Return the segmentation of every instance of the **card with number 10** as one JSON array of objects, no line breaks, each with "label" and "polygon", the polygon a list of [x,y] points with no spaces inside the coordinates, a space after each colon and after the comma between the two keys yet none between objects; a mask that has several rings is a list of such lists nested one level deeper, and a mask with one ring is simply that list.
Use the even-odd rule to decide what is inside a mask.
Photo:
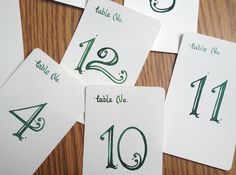
[{"label": "card with number 10", "polygon": [[162,175],[162,169],[163,125],[164,105],[164,90],[160,88],[148,87],[150,88],[140,87],[120,87],[115,86],[111,87],[105,86],[91,86],[86,89],[86,100],[85,135],[83,175],[119,175],[123,174],[136,175]]}]

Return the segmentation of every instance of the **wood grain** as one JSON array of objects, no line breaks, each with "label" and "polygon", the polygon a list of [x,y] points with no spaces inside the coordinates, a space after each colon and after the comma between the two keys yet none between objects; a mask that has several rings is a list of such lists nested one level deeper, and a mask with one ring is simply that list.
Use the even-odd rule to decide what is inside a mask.
[{"label": "wood grain", "polygon": [[[59,63],[61,60],[77,26],[83,10],[47,0],[20,0],[21,13],[23,33],[25,57],[35,48],[40,48]],[[54,150],[42,164],[35,173],[35,175],[82,175],[82,169],[84,130],[83,125],[76,123],[69,132],[57,146]],[[200,0],[198,27],[198,32],[204,34],[220,38],[231,41],[236,42],[236,0]],[[136,85],[141,86],[162,86],[167,91],[176,58],[175,54],[160,53],[154,52],[150,52],[149,56],[141,72]],[[236,156],[235,154],[232,170],[228,172],[213,168],[165,154],[164,158],[163,175],[236,175]],[[122,4],[124,0],[118,0],[116,1]]]}]

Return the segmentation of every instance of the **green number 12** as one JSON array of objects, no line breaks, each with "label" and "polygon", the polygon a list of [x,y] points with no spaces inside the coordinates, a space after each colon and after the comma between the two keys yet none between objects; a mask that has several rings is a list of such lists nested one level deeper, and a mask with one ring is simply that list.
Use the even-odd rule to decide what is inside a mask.
[{"label": "green number 12", "polygon": [[[135,127],[129,127],[122,132],[118,140],[117,147],[118,159],[119,157],[120,162],[126,169],[131,170],[133,171],[138,169],[141,168],[145,161],[147,154],[147,142],[145,136],[142,131]],[[133,154],[133,156],[132,160],[134,160],[135,164],[133,165],[129,165],[125,163],[122,159],[120,152],[120,143],[122,139],[122,138],[126,133],[126,132],[130,130],[135,130],[139,132],[142,137],[144,144],[144,153],[143,157],[138,153],[137,152]],[[114,165],[113,158],[113,143],[114,129],[114,125],[112,125],[107,131],[100,136],[100,139],[103,141],[105,139],[105,135],[108,135],[108,155],[107,164],[106,168],[118,169],[118,165]]]},{"label": "green number 12", "polygon": [[[83,54],[76,68],[74,69],[77,70],[82,75],[85,70],[93,70],[98,71],[102,73],[106,76],[112,81],[117,84],[121,84],[125,82],[127,78],[128,75],[126,71],[125,70],[121,70],[119,74],[118,72],[118,76],[113,75],[104,67],[109,66],[113,66],[117,64],[119,60],[119,57],[117,51],[112,48],[108,47],[100,48],[102,49],[98,50],[97,55],[101,60],[95,60],[88,62],[84,69],[84,63],[88,56],[92,48],[95,43],[96,38],[93,38],[89,40],[81,43],[78,45],[83,48],[85,44],[85,46],[86,46]],[[104,59],[110,54],[114,55],[113,56],[113,58],[109,61],[104,61]]]},{"label": "green number 12", "polygon": [[[212,116],[210,120],[211,121],[213,121],[219,123],[219,121],[218,116],[219,112],[222,102],[224,96],[225,90],[227,86],[228,80],[226,80],[226,81],[219,85],[215,87],[210,91],[213,93],[215,93],[217,88],[218,90],[219,88],[218,94],[213,111]],[[190,114],[190,115],[194,115],[197,118],[199,118],[198,108],[202,93],[207,77],[207,75],[191,83],[191,87],[195,88],[195,83],[199,82],[198,85],[197,92],[194,101],[191,113]]]}]

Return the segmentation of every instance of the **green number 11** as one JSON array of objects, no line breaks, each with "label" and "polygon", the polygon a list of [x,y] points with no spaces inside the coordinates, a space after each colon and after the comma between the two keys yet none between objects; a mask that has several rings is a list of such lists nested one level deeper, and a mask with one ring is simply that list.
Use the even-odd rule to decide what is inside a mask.
[{"label": "green number 11", "polygon": [[[226,80],[226,81],[219,85],[215,87],[210,91],[213,93],[215,93],[218,88],[218,94],[213,111],[212,116],[210,120],[215,122],[220,123],[218,117],[220,109],[224,95],[226,87],[227,87],[228,80]],[[194,88],[196,83],[198,82],[198,86],[196,94],[193,105],[192,110],[190,114],[190,115],[194,115],[197,118],[199,118],[198,107],[199,107],[199,103],[201,99],[202,92],[207,78],[207,75],[191,83],[191,87]]]}]

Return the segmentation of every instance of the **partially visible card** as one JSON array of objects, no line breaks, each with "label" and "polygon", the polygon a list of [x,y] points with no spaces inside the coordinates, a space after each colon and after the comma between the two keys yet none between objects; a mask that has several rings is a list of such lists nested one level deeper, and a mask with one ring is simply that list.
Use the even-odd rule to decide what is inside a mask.
[{"label": "partially visible card", "polygon": [[77,29],[69,46],[64,56],[61,64],[87,85],[93,85],[97,84],[108,85],[134,85],[145,62],[160,27],[159,21],[133,11],[109,0],[89,0]]},{"label": "partially visible card", "polygon": [[77,7],[84,8],[87,2],[87,0],[53,0],[59,2],[73,6]]},{"label": "partially visible card", "polygon": [[83,123],[84,101],[84,86],[59,65],[39,49],[35,49],[30,55],[11,77],[3,87],[0,92],[0,138],[1,142],[0,147],[0,174],[9,175],[30,175],[35,171],[54,148],[60,141],[78,119]]},{"label": "partially visible card", "polygon": [[104,86],[89,86],[86,90],[86,106],[84,156],[83,175],[111,175],[109,174],[118,175],[124,174],[135,175],[162,175],[162,153],[164,102],[164,90],[161,88],[130,87]]},{"label": "partially visible card", "polygon": [[125,0],[125,6],[154,18],[160,20],[162,26],[159,34],[157,37],[152,49],[154,51],[166,52],[177,53],[179,48],[180,42],[180,38],[183,33],[188,31],[195,32],[197,31],[197,24],[198,14],[199,0]]},{"label": "partially visible card", "polygon": [[235,91],[236,87],[235,75],[236,65],[236,44],[198,34],[186,33],[183,38],[180,50],[175,67],[166,100],[165,142],[164,151],[167,153],[221,169],[228,170],[231,168],[234,155],[235,146],[236,120],[236,111],[235,107],[236,101],[236,95]]},{"label": "partially visible card", "polygon": [[0,88],[13,72],[20,64],[23,60],[24,59],[23,44],[22,35],[21,22],[19,5],[19,1],[17,0],[9,0],[11,1],[4,0],[0,0],[1,5],[0,8]]}]

